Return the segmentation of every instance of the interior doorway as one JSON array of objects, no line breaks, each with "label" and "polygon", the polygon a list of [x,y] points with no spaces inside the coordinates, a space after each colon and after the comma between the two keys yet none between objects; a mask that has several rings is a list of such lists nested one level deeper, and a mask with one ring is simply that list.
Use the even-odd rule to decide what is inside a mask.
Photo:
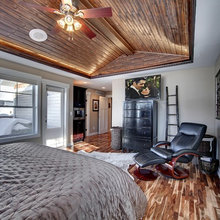
[{"label": "interior doorway", "polygon": [[108,99],[109,98],[100,96],[99,99],[99,134],[105,133],[108,132]]}]

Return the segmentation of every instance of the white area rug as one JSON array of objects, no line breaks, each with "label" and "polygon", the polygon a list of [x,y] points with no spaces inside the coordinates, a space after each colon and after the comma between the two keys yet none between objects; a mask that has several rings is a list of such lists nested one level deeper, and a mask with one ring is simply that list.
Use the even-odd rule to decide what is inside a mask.
[{"label": "white area rug", "polygon": [[[91,157],[105,161],[114,165],[122,169],[131,176],[128,171],[129,165],[135,164],[134,160],[133,159],[134,155],[138,153],[110,153],[98,152],[94,151],[90,153],[84,152],[86,151],[80,150],[82,151],[78,151],[77,154],[85,155]],[[133,177],[132,178],[133,180]]]}]

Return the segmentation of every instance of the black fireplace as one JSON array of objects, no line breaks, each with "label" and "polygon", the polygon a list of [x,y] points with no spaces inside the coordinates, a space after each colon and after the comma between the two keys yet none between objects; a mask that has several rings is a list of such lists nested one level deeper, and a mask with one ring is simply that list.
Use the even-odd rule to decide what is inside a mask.
[{"label": "black fireplace", "polygon": [[74,120],[73,123],[73,140],[74,142],[83,141],[85,137],[85,120]]}]

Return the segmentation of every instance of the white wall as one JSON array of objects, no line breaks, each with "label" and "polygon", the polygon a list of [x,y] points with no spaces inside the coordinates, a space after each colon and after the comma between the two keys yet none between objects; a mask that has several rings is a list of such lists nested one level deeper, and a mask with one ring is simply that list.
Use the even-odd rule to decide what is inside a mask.
[{"label": "white wall", "polygon": [[[158,140],[164,140],[165,136],[166,116],[166,106],[165,87],[168,86],[170,95],[175,92],[175,86],[178,85],[179,89],[179,100],[180,122],[192,122],[203,123],[207,125],[208,127],[207,133],[210,134],[215,135],[215,70],[214,66],[209,68],[199,68],[187,70],[183,70],[161,73],[162,78],[162,82],[161,93],[162,91],[161,99],[158,103]],[[113,104],[112,115],[112,120],[113,126],[122,126],[123,106],[123,102],[125,99],[125,79],[118,79],[112,81],[112,100]],[[138,78],[138,72],[137,75]]]},{"label": "white wall", "polygon": [[[220,120],[217,120],[216,118],[215,123],[215,135],[217,139],[217,147],[218,145],[217,150],[218,159],[220,159]],[[216,63],[215,70],[215,74],[217,74],[220,68],[220,56],[218,60]],[[220,178],[220,163],[219,165],[219,169],[218,174]]]},{"label": "white wall", "polygon": [[112,80],[112,126],[122,126],[123,108],[123,103],[125,99],[125,80],[123,79]]}]

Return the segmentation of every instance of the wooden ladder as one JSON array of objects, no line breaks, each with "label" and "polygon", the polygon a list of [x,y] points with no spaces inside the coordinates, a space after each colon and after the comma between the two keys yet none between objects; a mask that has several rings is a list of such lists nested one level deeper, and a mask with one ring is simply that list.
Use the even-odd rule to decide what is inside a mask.
[{"label": "wooden ladder", "polygon": [[[179,114],[178,97],[178,87],[176,84],[176,93],[171,95],[169,95],[168,91],[168,87],[166,87],[166,141],[171,141],[171,139],[177,134],[171,133],[170,133],[171,127],[176,127],[177,133],[179,129]],[[175,97],[175,102],[173,101],[174,103],[170,103],[170,99],[171,97]],[[171,120],[169,119],[172,119],[172,123],[170,122]]]}]

